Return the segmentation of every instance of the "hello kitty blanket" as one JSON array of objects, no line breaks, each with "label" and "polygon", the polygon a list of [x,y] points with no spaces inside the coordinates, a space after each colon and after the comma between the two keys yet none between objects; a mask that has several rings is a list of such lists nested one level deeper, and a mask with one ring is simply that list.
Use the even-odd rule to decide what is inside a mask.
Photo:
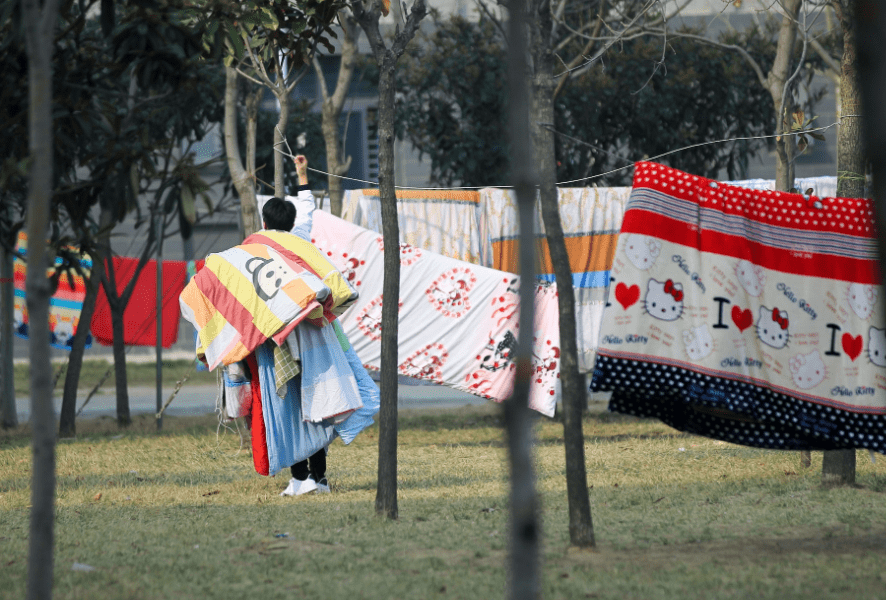
[{"label": "hello kitty blanket", "polygon": [[612,279],[591,390],[613,392],[609,410],[660,419],[681,430],[745,445],[779,449],[815,449],[864,448],[886,453],[886,341],[871,200],[819,197],[735,187],[648,162],[637,163],[632,194],[627,205],[612,272]]}]

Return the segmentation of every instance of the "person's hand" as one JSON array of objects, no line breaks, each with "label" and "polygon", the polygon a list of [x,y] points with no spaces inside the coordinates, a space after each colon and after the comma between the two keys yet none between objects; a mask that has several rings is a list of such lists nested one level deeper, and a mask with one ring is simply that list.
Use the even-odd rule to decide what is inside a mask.
[{"label": "person's hand", "polygon": [[307,172],[307,167],[308,163],[306,157],[303,155],[297,155],[293,160],[299,180],[299,185],[305,185],[308,183]]}]

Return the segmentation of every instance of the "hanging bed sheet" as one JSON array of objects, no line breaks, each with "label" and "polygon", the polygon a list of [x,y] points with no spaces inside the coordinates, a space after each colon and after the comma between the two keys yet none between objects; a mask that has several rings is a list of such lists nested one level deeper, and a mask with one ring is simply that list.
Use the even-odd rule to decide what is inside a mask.
[{"label": "hanging bed sheet", "polygon": [[738,188],[648,162],[636,164],[633,190],[626,210],[612,273],[612,294],[606,310],[591,390],[612,392],[609,410],[659,419],[678,429],[748,446],[781,449],[819,449],[862,448],[886,452],[886,339],[871,200],[821,197]]},{"label": "hanging bed sheet", "polygon": [[[480,264],[480,230],[478,220],[479,193],[475,191],[455,190],[398,190],[396,194],[400,241],[410,245],[463,261]],[[343,218],[361,227],[382,233],[381,202],[378,189],[347,190],[343,203]]]},{"label": "hanging bed sheet", "polygon": [[[157,260],[149,260],[140,271],[131,296],[123,314],[123,324],[124,344],[131,346],[156,346],[157,320]],[[177,342],[180,314],[177,299],[185,286],[188,276],[188,263],[184,261],[161,261],[161,288],[162,292],[161,313],[162,324],[161,343],[164,348],[169,348]],[[91,324],[92,332],[98,342],[107,346],[113,345],[114,335],[111,308],[103,285],[99,290]],[[140,260],[133,257],[114,257],[112,261],[117,293],[121,293],[135,276]]]},{"label": "hanging bed sheet", "polygon": [[[818,197],[832,197],[836,195],[837,185],[837,177],[831,176],[821,176],[819,177],[797,178],[794,182],[794,187],[804,193],[811,188],[812,194]],[[733,186],[759,190],[775,190],[775,181],[770,179],[751,179],[747,180],[726,181],[725,183]]]},{"label": "hanging bed sheet", "polygon": [[[400,244],[401,277],[399,311],[399,374],[448,386],[496,401],[505,400],[512,392],[515,366],[511,360],[517,339],[519,280],[517,276],[449,258],[408,244]],[[340,318],[345,333],[366,366],[371,369],[380,369],[383,266],[383,239],[378,233],[365,229],[321,211],[314,212],[312,241],[324,250],[329,259],[359,292],[358,303]],[[559,394],[559,342],[556,286],[545,284],[536,287],[533,375],[530,391],[530,407],[551,417]]]},{"label": "hanging bed sheet", "polygon": [[[562,226],[573,279],[579,361],[579,370],[586,374],[593,369],[595,351],[599,338],[603,310],[608,291],[610,272],[625,205],[630,193],[628,187],[602,188],[558,188],[558,199]],[[483,264],[499,270],[518,272],[518,244],[519,232],[516,199],[512,190],[487,188],[480,191],[480,218]],[[551,282],[556,280],[539,208],[536,212],[536,236],[538,240],[539,278]]]},{"label": "hanging bed sheet", "polygon": [[[80,274],[74,271],[61,273],[57,288],[50,299],[49,311],[50,345],[61,349],[70,350],[73,339],[79,325],[86,289],[84,274],[87,278],[92,267],[92,259],[84,254],[79,257]],[[14,311],[13,334],[28,340],[29,320],[26,297],[27,264],[16,255],[13,265]],[[19,231],[17,241],[16,252],[27,259],[27,234]],[[92,335],[87,335],[85,348],[91,347]],[[61,257],[56,257],[54,265],[59,266],[62,262]]]}]

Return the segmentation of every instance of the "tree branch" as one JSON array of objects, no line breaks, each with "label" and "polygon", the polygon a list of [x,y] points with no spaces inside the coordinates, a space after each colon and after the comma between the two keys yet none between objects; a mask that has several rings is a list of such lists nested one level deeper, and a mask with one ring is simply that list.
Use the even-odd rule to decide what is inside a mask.
[{"label": "tree branch", "polygon": [[[813,49],[825,63],[832,72],[838,77],[841,72],[841,67],[839,61],[829,54],[827,51],[817,39],[813,38],[809,40],[809,42]],[[830,74],[829,77],[833,77]]]},{"label": "tree branch", "polygon": [[736,52],[740,54],[754,71],[762,85],[768,88],[767,79],[760,65],[745,49],[740,46],[732,44],[728,44],[712,40],[703,36],[685,33],[677,33],[672,35],[673,38],[681,38],[692,39],[709,45]]}]

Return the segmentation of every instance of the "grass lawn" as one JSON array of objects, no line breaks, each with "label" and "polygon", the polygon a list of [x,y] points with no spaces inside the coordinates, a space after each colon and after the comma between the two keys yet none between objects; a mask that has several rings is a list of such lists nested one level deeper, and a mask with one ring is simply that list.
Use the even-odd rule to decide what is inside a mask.
[{"label": "grass lawn", "polygon": [[[328,459],[333,494],[281,498],[289,474],[267,479],[254,473],[248,440],[219,426],[214,418],[167,418],[159,435],[151,418],[141,417],[122,435],[110,418],[78,422],[78,438],[58,444],[55,597],[92,599],[241,598],[334,598],[351,599],[504,598],[508,524],[506,458],[501,420],[496,405],[438,413],[414,412],[401,414],[399,442],[399,520],[393,522],[374,516],[378,429],[368,429],[349,446],[334,443]],[[858,454],[858,487],[823,489],[819,482],[821,454],[813,454],[813,468],[802,469],[798,453],[755,450],[679,433],[659,423],[603,413],[585,418],[587,463],[597,552],[569,550],[561,423],[544,418],[537,422],[536,466],[542,509],[543,598],[655,599],[796,598],[872,599],[886,597],[886,458]],[[0,599],[25,597],[30,465],[29,437],[21,431],[0,433]],[[74,564],[94,567],[94,571],[73,570]]]}]

